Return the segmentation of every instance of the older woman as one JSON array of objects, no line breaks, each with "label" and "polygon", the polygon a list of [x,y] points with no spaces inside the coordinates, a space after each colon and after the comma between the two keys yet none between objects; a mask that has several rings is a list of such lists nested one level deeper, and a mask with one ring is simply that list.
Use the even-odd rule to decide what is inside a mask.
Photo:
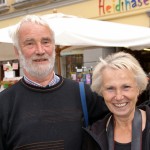
[{"label": "older woman", "polygon": [[89,129],[85,129],[85,140],[83,145],[83,149],[88,150],[150,150],[150,110],[148,106],[144,106],[137,108],[136,104],[138,100],[138,96],[145,90],[148,82],[147,77],[145,73],[137,60],[131,55],[127,53],[123,52],[120,52],[110,55],[104,59],[100,59],[100,63],[96,66],[93,72],[93,78],[91,87],[93,91],[104,97],[104,100],[111,113],[105,117],[105,119],[95,122]]}]

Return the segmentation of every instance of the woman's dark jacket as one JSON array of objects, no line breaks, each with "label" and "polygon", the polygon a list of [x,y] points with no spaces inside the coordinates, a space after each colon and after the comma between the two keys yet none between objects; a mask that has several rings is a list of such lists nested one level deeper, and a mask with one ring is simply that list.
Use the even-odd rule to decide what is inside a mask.
[{"label": "woman's dark jacket", "polygon": [[[112,114],[108,114],[103,120],[100,120],[96,122],[90,127],[85,129],[85,128],[83,129],[84,135],[84,139],[83,146],[82,150],[108,150],[108,146],[107,137],[106,127],[107,121],[109,117]],[[146,147],[141,149],[143,150],[150,150],[150,108],[147,106],[142,106],[138,108],[146,111],[146,133],[145,137],[143,137],[144,140],[142,142],[142,148],[143,146]]]}]

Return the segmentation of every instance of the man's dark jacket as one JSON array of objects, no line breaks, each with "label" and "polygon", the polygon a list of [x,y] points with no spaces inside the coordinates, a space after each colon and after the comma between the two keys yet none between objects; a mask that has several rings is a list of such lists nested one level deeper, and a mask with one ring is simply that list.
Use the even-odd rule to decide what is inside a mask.
[{"label": "man's dark jacket", "polygon": [[[8,88],[0,93],[0,150],[35,150],[39,149],[42,150],[80,150],[81,148],[83,133],[82,128],[84,125],[82,108],[81,103],[78,83],[74,81],[60,77],[60,81],[55,85],[51,87],[43,88],[33,86],[28,84],[22,79],[14,85]],[[87,103],[89,119],[90,124],[106,115],[107,111],[106,105],[105,105],[103,100],[95,94],[91,92],[90,87],[86,85],[85,87]]]}]

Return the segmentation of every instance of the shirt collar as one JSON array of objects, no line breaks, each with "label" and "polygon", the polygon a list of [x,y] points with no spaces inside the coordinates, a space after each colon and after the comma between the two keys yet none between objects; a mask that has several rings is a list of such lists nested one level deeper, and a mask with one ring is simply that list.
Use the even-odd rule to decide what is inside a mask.
[{"label": "shirt collar", "polygon": [[38,83],[31,80],[24,75],[24,78],[25,82],[31,85],[39,87],[44,87],[42,88],[49,86],[49,87],[54,85],[58,83],[60,79],[59,76],[57,76],[54,72],[54,76],[52,80],[51,80],[47,86],[43,86]]}]

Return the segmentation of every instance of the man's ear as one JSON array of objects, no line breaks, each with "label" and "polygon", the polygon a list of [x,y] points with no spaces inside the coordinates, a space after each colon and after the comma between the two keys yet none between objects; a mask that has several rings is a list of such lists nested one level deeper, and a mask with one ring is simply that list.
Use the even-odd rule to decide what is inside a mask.
[{"label": "man's ear", "polygon": [[18,50],[14,45],[14,50],[17,57],[18,58],[19,58],[19,54]]}]

